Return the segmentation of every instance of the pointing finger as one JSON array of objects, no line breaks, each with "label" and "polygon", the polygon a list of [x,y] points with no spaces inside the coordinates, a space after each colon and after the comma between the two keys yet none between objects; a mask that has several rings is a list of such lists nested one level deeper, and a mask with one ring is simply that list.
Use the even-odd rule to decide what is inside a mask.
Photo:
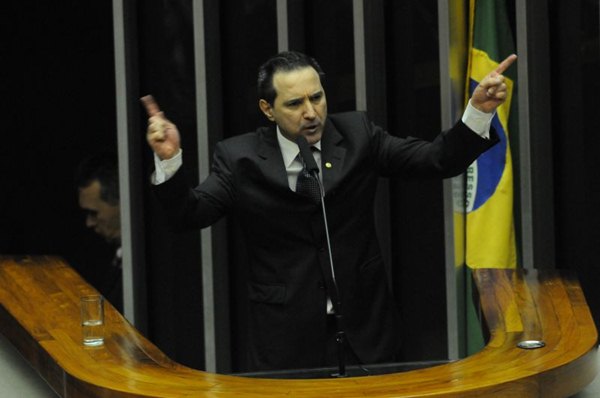
[{"label": "pointing finger", "polygon": [[161,112],[159,107],[152,95],[147,95],[145,96],[140,98],[140,100],[144,106],[147,112],[150,117],[159,115]]},{"label": "pointing finger", "polygon": [[517,59],[517,55],[515,54],[511,54],[499,64],[495,71],[499,74],[501,74]]}]

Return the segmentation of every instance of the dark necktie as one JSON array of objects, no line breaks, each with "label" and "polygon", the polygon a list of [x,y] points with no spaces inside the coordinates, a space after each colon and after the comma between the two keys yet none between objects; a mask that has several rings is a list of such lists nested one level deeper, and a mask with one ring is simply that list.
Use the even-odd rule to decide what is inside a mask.
[{"label": "dark necktie", "polygon": [[314,203],[319,203],[321,198],[319,183],[316,177],[309,172],[304,165],[303,169],[299,173],[296,186],[296,192],[311,199]]}]

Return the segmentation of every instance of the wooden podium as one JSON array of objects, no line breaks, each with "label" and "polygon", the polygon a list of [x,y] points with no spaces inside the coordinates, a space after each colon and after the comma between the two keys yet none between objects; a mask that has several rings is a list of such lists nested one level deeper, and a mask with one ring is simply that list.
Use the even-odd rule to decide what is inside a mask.
[{"label": "wooden podium", "polygon": [[[61,259],[50,257],[0,257],[0,330],[60,397],[405,397],[568,397],[581,390],[594,379],[597,373],[597,332],[579,285],[573,277],[553,271],[478,270],[473,273],[479,293],[481,308],[491,335],[487,345],[481,352],[462,360],[433,367],[386,375],[329,379],[290,380],[251,378],[213,374],[184,367],[168,358],[132,326],[107,302],[106,309],[105,345],[97,348],[84,347],[81,342],[79,297],[96,291]],[[518,343],[525,340],[542,340],[546,346],[536,349],[518,348]]]}]

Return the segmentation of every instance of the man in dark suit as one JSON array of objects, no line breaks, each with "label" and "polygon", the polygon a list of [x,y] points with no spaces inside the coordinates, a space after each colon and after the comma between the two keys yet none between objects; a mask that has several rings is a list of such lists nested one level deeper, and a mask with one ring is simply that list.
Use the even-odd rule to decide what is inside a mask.
[{"label": "man in dark suit", "polygon": [[118,171],[118,160],[116,156],[110,153],[99,153],[86,158],[78,165],[75,175],[76,184],[78,189],[78,199],[79,205],[85,214],[85,225],[106,241],[114,251],[114,256],[111,262],[99,270],[88,270],[88,275],[86,275],[103,296],[118,310],[122,312],[123,304],[122,271],[121,260],[121,227]]},{"label": "man in dark suit", "polygon": [[[483,152],[496,143],[498,137],[488,128],[494,111],[505,99],[506,89],[501,74],[517,56],[511,56],[485,79],[477,89],[462,121],[430,142],[417,139],[394,137],[371,123],[362,112],[327,115],[326,95],[321,83],[322,71],[316,61],[300,53],[284,52],[273,57],[259,68],[259,108],[275,125],[220,142],[216,147],[210,176],[196,188],[190,190],[180,169],[182,155],[177,127],[166,119],[151,96],[142,98],[149,115],[147,138],[156,155],[155,190],[174,222],[195,227],[209,226],[227,213],[236,217],[243,230],[247,245],[250,268],[247,284],[250,303],[250,356],[255,369],[283,369],[335,365],[335,329],[331,314],[343,315],[342,327],[347,337],[346,351],[353,363],[373,363],[393,360],[399,346],[396,310],[387,282],[374,225],[373,206],[378,177],[404,175],[428,178],[444,178],[459,174]],[[320,203],[299,193],[304,167],[296,141],[299,136],[305,137],[320,168],[331,241],[333,268],[332,273]]]}]

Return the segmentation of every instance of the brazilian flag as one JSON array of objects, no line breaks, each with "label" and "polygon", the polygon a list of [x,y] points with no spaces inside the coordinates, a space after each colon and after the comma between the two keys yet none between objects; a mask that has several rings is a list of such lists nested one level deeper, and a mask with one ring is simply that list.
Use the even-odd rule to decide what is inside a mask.
[{"label": "brazilian flag", "polygon": [[[507,92],[507,100],[498,109],[492,121],[492,125],[500,137],[500,142],[482,155],[468,168],[466,178],[466,264],[471,268],[515,268],[517,262],[513,215],[513,178],[512,161],[509,140],[509,120],[514,84],[510,78],[506,78]],[[514,44],[506,11],[505,0],[470,0],[470,23],[471,41],[467,79],[469,96],[486,75],[497,68],[502,60],[514,52]]]},{"label": "brazilian flag", "polygon": [[[465,245],[467,270],[466,314],[467,322],[467,354],[471,355],[484,347],[484,343],[479,319],[472,301],[472,288],[471,269],[482,268],[515,268],[517,264],[513,212],[513,176],[511,152],[509,142],[509,127],[517,123],[510,123],[511,104],[516,109],[513,94],[515,87],[515,82],[506,75],[507,99],[497,110],[492,121],[492,125],[500,137],[500,142],[482,155],[468,168],[466,175],[466,241]],[[470,0],[469,14],[470,28],[469,58],[467,76],[467,101],[479,83],[487,74],[496,69],[501,61],[514,52],[514,42],[508,18],[505,0]]]}]

